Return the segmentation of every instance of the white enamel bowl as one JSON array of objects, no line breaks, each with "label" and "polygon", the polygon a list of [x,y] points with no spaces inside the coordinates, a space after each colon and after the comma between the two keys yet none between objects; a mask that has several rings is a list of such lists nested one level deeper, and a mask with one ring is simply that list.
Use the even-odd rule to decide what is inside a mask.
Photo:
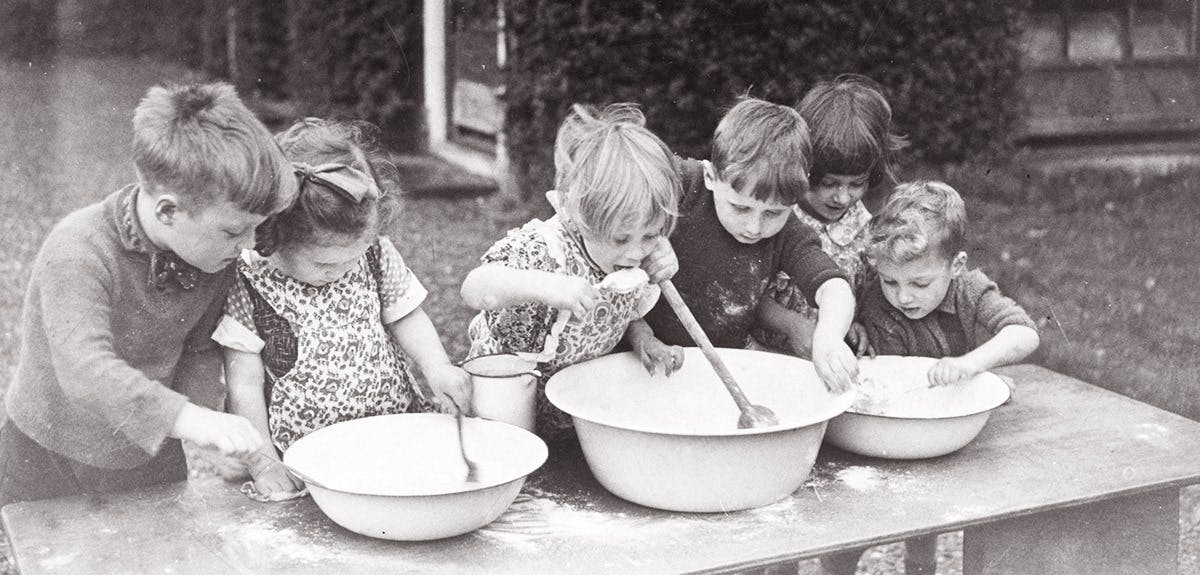
[{"label": "white enamel bowl", "polygon": [[983,430],[992,411],[1010,399],[1011,390],[998,375],[985,372],[963,383],[941,387],[928,387],[927,372],[937,359],[922,357],[880,356],[859,361],[861,377],[873,379],[876,387],[890,388],[893,392],[872,397],[864,393],[847,411],[830,422],[826,438],[829,443],[847,451],[868,456],[893,459],[918,459],[942,456],[964,448]]},{"label": "white enamel bowl", "polygon": [[597,480],[614,495],[639,504],[666,510],[692,512],[719,512],[757,507],[775,502],[799,488],[809,475],[829,419],[846,410],[855,394],[830,395],[817,377],[810,362],[793,357],[757,351],[726,349],[717,350],[752,403],[772,409],[782,423],[770,428],[738,429],[739,410],[699,349],[687,348],[683,368],[670,377],[648,375],[632,353],[614,354],[564,368],[550,379],[545,394],[556,407],[572,415],[586,461]]},{"label": "white enamel bowl", "polygon": [[324,486],[308,485],[312,498],[330,519],[349,530],[372,537],[408,541],[438,539],[462,534],[486,525],[501,515],[516,497],[527,475],[539,468],[547,459],[547,448],[540,438],[521,428],[504,423],[473,418],[463,419],[466,454],[477,463],[479,482],[465,483],[466,470],[459,449],[454,417],[442,414],[404,414],[378,416],[338,423],[316,431],[295,442],[284,454],[284,463]]}]

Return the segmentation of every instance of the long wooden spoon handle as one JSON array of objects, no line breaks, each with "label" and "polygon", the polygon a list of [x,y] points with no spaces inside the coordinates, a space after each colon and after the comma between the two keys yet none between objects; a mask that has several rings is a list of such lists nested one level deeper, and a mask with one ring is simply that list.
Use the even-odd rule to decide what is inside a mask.
[{"label": "long wooden spoon handle", "polygon": [[738,385],[709,339],[673,284],[670,280],[663,280],[658,284],[664,297],[679,319],[681,323],[703,353],[717,374],[732,396],[739,409],[744,411],[750,407],[750,403]]}]

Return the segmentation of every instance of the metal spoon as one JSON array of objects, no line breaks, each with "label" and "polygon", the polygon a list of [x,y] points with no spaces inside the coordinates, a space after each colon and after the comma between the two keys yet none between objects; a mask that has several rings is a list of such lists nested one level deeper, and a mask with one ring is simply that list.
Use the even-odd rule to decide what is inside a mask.
[{"label": "metal spoon", "polygon": [[280,466],[289,473],[295,476],[309,485],[324,489],[330,489],[321,483],[313,479],[305,473],[301,472],[285,463],[278,458],[263,452],[256,452],[257,455],[266,459],[272,464]]},{"label": "metal spoon", "polygon": [[465,481],[469,483],[473,483],[478,481],[478,475],[477,464],[466,455],[463,434],[463,410],[452,398],[448,398],[450,402],[456,409],[456,426],[458,438],[458,444],[460,449],[460,453],[467,470]]},{"label": "metal spoon", "polygon": [[779,424],[778,418],[768,407],[751,404],[727,368],[709,339],[671,281],[664,280],[658,284],[664,297],[692,338],[697,344],[733,398],[741,413],[738,422],[738,428],[743,429],[775,426]]}]

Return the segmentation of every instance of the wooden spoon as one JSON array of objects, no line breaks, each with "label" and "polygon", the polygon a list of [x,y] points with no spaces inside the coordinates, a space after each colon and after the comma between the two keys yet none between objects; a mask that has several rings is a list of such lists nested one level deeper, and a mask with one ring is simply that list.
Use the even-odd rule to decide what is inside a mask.
[{"label": "wooden spoon", "polygon": [[679,318],[681,323],[701,350],[734,400],[741,412],[738,422],[739,429],[775,426],[779,424],[778,418],[770,409],[760,405],[751,404],[725,365],[718,353],[671,281],[664,280],[658,284],[667,302]]}]

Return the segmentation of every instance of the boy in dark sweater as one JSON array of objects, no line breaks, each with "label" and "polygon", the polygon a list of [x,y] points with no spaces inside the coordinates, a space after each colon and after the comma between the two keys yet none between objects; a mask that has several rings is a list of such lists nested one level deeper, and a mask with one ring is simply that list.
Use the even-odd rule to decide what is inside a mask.
[{"label": "boy in dark sweater", "polygon": [[[811,338],[815,370],[829,389],[839,391],[848,388],[857,374],[857,359],[843,340],[853,318],[854,296],[842,272],[822,250],[817,233],[798,221],[791,209],[807,189],[811,147],[806,123],[793,108],[745,97],[723,117],[714,134],[711,161],[683,160],[678,167],[684,183],[677,226],[670,238],[681,268],[672,280],[713,343],[720,347],[744,348],[751,345],[750,330],[757,322],[789,336]],[[634,346],[648,364],[671,345],[694,345],[667,303],[660,301],[644,319],[654,336],[629,339],[648,343]],[[779,313],[784,308],[762,294],[779,271],[786,272],[820,311],[816,328],[812,329],[795,314]]]},{"label": "boy in dark sweater", "polygon": [[0,432],[0,504],[86,493],[110,492],[185,479],[187,469],[179,441],[185,439],[230,455],[249,455],[264,440],[246,419],[218,411],[223,398],[220,348],[211,340],[239,252],[254,245],[255,229],[267,216],[282,209],[295,194],[296,183],[289,164],[267,131],[226,83],[151,88],[133,115],[134,152],[139,181],[67,216],[49,233],[33,264],[20,326],[21,344],[16,375],[6,395],[7,420]]}]

